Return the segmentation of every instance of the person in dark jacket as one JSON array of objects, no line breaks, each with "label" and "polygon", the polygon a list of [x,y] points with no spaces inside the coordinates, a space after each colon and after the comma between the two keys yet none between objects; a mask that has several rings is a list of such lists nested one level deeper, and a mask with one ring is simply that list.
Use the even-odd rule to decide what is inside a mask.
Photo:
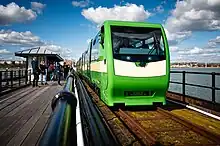
[{"label": "person in dark jacket", "polygon": [[34,57],[31,63],[32,67],[33,74],[34,76],[33,83],[33,87],[38,86],[39,75],[40,71],[38,66],[38,62],[36,58],[37,57]]},{"label": "person in dark jacket", "polygon": [[58,62],[56,68],[56,73],[58,81],[58,84],[61,85],[60,80],[61,80],[62,72],[61,66]]},{"label": "person in dark jacket", "polygon": [[69,71],[69,67],[66,63],[65,61],[64,63],[64,67],[63,65],[64,71],[64,81],[68,75]]},{"label": "person in dark jacket", "polygon": [[54,71],[55,71],[55,67],[53,62],[51,62],[48,68],[48,73],[50,76],[50,81],[52,81],[53,82],[55,77],[53,76],[55,76]]}]

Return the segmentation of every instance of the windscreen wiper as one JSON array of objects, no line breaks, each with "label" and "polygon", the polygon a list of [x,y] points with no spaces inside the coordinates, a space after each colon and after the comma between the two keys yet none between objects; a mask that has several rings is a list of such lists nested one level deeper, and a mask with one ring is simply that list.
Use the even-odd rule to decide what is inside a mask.
[{"label": "windscreen wiper", "polygon": [[159,54],[159,50],[162,50],[160,46],[160,42],[156,36],[154,32],[153,34],[154,42],[154,46],[152,48],[149,52],[148,55],[150,55],[156,48],[156,52],[158,56]]}]

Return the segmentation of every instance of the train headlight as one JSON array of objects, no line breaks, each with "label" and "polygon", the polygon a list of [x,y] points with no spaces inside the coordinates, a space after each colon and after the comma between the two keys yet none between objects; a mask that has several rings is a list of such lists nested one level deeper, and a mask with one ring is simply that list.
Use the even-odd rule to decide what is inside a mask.
[{"label": "train headlight", "polygon": [[129,56],[127,56],[126,59],[129,60],[132,58]]}]

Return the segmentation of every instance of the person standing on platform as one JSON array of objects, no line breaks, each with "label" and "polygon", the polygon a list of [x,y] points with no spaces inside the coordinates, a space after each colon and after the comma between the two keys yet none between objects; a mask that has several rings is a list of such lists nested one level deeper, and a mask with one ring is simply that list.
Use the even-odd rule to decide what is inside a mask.
[{"label": "person standing on platform", "polygon": [[34,76],[33,83],[33,87],[37,86],[36,87],[38,86],[39,88],[38,83],[40,70],[38,66],[38,62],[36,58],[37,57],[33,57],[33,59],[31,63],[32,67],[33,74]]},{"label": "person standing on platform", "polygon": [[45,61],[41,61],[40,67],[41,73],[41,85],[47,85],[46,76],[46,70],[47,68],[44,62]]},{"label": "person standing on platform", "polygon": [[54,79],[54,71],[55,69],[54,64],[55,63],[51,62],[48,69],[48,72],[50,76],[50,81],[53,81]]},{"label": "person standing on platform", "polygon": [[65,61],[64,64],[64,68],[63,66],[64,70],[64,80],[66,80],[67,75],[68,77],[69,70],[69,66],[65,64],[67,63]]},{"label": "person standing on platform", "polygon": [[57,80],[58,78],[58,84],[62,86],[60,82],[62,74],[62,71],[61,66],[58,62],[56,68],[56,70]]}]

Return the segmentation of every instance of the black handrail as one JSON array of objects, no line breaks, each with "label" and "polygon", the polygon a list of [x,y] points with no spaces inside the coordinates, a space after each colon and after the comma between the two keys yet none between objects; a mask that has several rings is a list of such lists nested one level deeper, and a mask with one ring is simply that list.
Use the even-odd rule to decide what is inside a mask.
[{"label": "black handrail", "polygon": [[[170,83],[179,84],[183,85],[182,86],[182,93],[183,97],[185,96],[185,87],[186,85],[191,86],[204,88],[213,90],[212,91],[212,102],[215,103],[216,103],[215,98],[215,92],[216,90],[220,90],[220,88],[216,87],[215,84],[215,78],[216,76],[220,76],[220,73],[210,72],[212,73],[203,72],[199,72],[183,71],[170,71],[170,73],[181,74],[182,74],[182,82],[170,81]],[[200,85],[196,84],[186,83],[186,74],[196,74],[207,75],[211,75],[212,77],[212,83],[211,81],[212,86],[208,86]],[[185,99],[184,97],[183,100],[184,102],[185,100]]]},{"label": "black handrail", "polygon": [[66,81],[66,84],[64,86],[64,90],[70,92],[76,92],[73,90],[73,86],[71,85],[74,85],[74,76],[71,72],[70,76],[69,74]]},{"label": "black handrail", "polygon": [[40,144],[42,146],[66,146],[77,145],[76,130],[76,112],[77,100],[75,95],[72,91],[72,84],[70,84],[75,79],[71,75],[67,77],[66,83],[63,90],[56,95],[52,100],[52,104],[51,105],[53,112],[52,116],[49,122],[48,126],[41,139]]}]

